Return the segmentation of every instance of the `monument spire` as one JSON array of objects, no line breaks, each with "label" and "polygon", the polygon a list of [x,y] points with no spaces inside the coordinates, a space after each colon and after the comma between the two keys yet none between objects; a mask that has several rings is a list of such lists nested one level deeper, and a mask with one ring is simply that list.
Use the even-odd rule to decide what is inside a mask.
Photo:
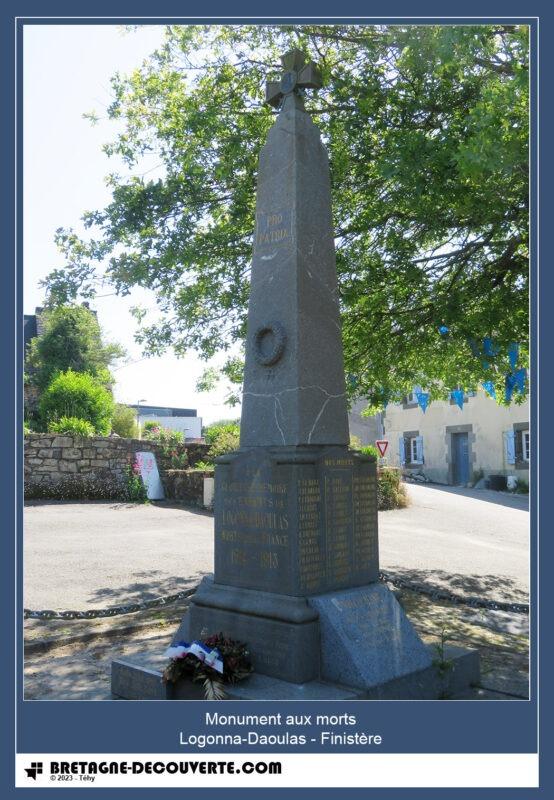
[{"label": "monument spire", "polygon": [[293,50],[282,56],[283,72],[280,81],[268,81],[265,100],[271,105],[281,109],[260,155],[248,324],[241,432],[241,447],[276,445],[347,445],[349,440],[335,256],[328,159],[317,128],[304,108],[301,95],[306,88],[321,88],[321,76],[315,63],[307,62],[301,51]]}]

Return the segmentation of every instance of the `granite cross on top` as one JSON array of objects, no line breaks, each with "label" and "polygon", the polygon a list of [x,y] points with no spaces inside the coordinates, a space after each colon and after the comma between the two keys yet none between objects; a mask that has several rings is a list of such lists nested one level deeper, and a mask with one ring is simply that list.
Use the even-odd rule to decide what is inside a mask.
[{"label": "granite cross on top", "polygon": [[268,81],[266,85],[266,102],[278,109],[286,96],[292,93],[299,94],[298,90],[307,88],[318,89],[322,87],[322,79],[319,69],[315,63],[311,61],[307,63],[303,52],[297,49],[293,49],[280,58],[284,69],[283,75],[280,81]]}]

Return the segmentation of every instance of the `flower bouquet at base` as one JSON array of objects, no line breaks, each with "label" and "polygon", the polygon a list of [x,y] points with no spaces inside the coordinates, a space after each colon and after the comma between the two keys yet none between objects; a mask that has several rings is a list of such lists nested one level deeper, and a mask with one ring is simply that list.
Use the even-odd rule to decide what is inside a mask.
[{"label": "flower bouquet at base", "polygon": [[162,675],[162,681],[174,683],[184,679],[203,684],[205,697],[209,700],[220,700],[226,697],[224,685],[238,682],[249,676],[253,670],[246,644],[228,638],[221,633],[190,643],[182,641],[168,648],[164,655],[170,659]]}]

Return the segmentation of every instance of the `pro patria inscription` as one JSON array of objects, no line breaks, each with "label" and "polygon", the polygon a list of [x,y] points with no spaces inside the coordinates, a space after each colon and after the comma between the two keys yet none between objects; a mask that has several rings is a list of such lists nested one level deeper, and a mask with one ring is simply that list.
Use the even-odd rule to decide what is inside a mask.
[{"label": "pro patria inscription", "polygon": [[293,215],[291,209],[287,209],[268,212],[258,212],[255,239],[255,250],[264,252],[285,246],[292,243],[292,219]]}]

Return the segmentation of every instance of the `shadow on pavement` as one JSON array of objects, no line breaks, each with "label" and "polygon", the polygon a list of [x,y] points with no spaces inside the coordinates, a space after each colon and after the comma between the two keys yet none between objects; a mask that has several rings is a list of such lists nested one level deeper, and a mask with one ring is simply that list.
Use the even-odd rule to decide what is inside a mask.
[{"label": "shadow on pavement", "polygon": [[167,509],[171,509],[184,511],[195,515],[213,517],[213,510],[208,509],[192,505],[186,505],[186,504],[171,500],[163,500],[161,501],[151,501],[153,506],[162,510]]},{"label": "shadow on pavement", "polygon": [[458,594],[485,599],[492,599],[499,601],[521,603],[528,603],[528,593],[521,590],[515,581],[507,577],[490,574],[477,576],[473,575],[450,574],[442,570],[434,569],[419,569],[395,567],[391,570],[387,569],[383,570],[393,578],[397,577],[420,584],[425,584],[426,588],[442,590],[446,589]]},{"label": "shadow on pavement", "polygon": [[425,483],[419,483],[406,480],[405,484],[407,487],[418,486],[428,489],[435,490],[479,500],[500,505],[518,510],[529,510],[529,495],[519,494],[513,494],[484,489],[475,489],[441,484]]},{"label": "shadow on pavement", "polygon": [[[100,602],[102,607],[109,605],[123,605],[127,603],[135,603],[159,598],[177,593],[186,589],[191,588],[198,584],[207,572],[196,572],[185,577],[181,576],[166,576],[159,570],[142,571],[134,575],[137,580],[125,586],[98,588],[93,593],[87,605],[96,608]],[[106,600],[114,601],[106,605]],[[159,579],[160,574],[165,576]]]}]

